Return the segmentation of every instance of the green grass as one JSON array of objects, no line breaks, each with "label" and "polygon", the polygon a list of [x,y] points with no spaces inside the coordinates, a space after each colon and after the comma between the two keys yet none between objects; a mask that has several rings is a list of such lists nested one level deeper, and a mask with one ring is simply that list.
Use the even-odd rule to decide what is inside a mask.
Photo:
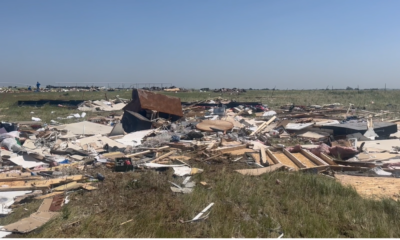
[{"label": "green grass", "polygon": [[[66,117],[71,114],[80,113],[80,111],[76,109],[71,109],[54,106],[46,105],[38,107],[32,106],[18,106],[18,101],[47,99],[54,100],[92,100],[105,99],[105,93],[109,99],[114,99],[117,94],[120,98],[130,99],[131,95],[131,91],[120,91],[116,92],[80,92],[57,93],[38,93],[34,92],[30,93],[4,93],[0,94],[0,120],[5,121],[30,121],[32,117],[36,117],[41,118],[44,123],[48,123],[53,120],[63,123],[69,123],[77,120],[58,120],[57,117]],[[106,116],[111,112],[87,112],[87,118],[95,116]],[[122,111],[115,111],[118,113],[122,113]],[[32,115],[31,112],[35,112]]]},{"label": "green grass", "polygon": [[[400,106],[400,90],[392,90],[388,91],[378,90],[363,90],[359,91],[353,90],[303,90],[280,90],[276,91],[268,90],[252,90],[245,93],[237,94],[206,92],[181,92],[175,93],[161,92],[164,94],[172,96],[180,97],[182,101],[189,101],[208,100],[220,98],[227,100],[242,101],[258,101],[268,105],[271,109],[276,109],[283,105],[292,103],[305,106],[317,104],[341,103],[347,108],[350,102],[360,109],[363,108],[370,111],[388,110],[395,113],[384,116],[389,119],[399,118]],[[109,99],[115,99],[116,94],[123,98],[130,99],[131,95],[131,91],[115,91],[111,92],[80,92],[57,93],[53,92],[45,93],[0,93],[0,120],[7,121],[15,121],[30,120],[32,116],[41,118],[45,122],[49,122],[59,116],[64,117],[72,113],[78,113],[79,111],[52,106],[34,107],[17,105],[17,100],[38,100],[42,99],[63,100],[94,100],[105,99],[105,93]],[[108,113],[88,113],[88,117],[100,115],[105,115]],[[48,114],[52,111],[56,112],[53,114]],[[34,115],[29,113],[34,111]],[[63,123],[69,121],[59,121]]]},{"label": "green grass", "polygon": [[[171,237],[205,237],[209,238],[256,237],[278,237],[281,230],[288,237],[319,237],[323,238],[340,237],[400,237],[400,208],[399,203],[388,199],[378,201],[361,198],[354,189],[344,186],[332,179],[316,175],[277,172],[256,177],[240,175],[232,170],[243,167],[244,163],[211,165],[199,163],[194,165],[205,169],[203,173],[192,177],[196,182],[205,181],[213,188],[209,190],[198,184],[193,193],[184,195],[172,193],[168,180],[178,182],[183,180],[172,178],[172,169],[165,172],[148,171],[141,173],[127,173],[121,174],[111,173],[106,170],[96,170],[106,174],[106,182],[99,184],[98,191],[75,193],[71,201],[64,209],[60,217],[27,236],[52,238],[56,237],[91,238],[116,237],[135,238],[156,237],[160,238]],[[207,220],[195,223],[180,223],[179,220],[190,220],[211,202],[215,203]],[[79,221],[78,225],[67,228],[61,227]],[[130,219],[134,219],[121,227],[120,224]],[[281,184],[276,184],[276,179],[280,180]]]}]

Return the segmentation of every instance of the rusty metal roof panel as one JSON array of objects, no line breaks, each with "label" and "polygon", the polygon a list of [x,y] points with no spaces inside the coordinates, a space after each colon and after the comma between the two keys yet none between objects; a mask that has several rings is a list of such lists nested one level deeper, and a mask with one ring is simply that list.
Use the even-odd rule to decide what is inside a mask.
[{"label": "rusty metal roof panel", "polygon": [[[139,101],[141,109],[154,110],[160,112],[178,116],[183,118],[182,108],[180,98],[168,96],[161,94],[151,92],[140,89],[133,89],[132,94],[132,102],[135,102]],[[129,108],[124,110],[130,110]]]}]

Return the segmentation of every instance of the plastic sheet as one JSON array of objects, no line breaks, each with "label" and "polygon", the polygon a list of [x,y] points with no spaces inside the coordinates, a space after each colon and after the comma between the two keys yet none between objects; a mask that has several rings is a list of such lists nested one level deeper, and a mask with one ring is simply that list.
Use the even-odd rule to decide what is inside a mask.
[{"label": "plastic sheet", "polygon": [[19,145],[18,144],[15,138],[7,138],[3,140],[0,145],[2,147],[4,147],[10,151],[17,152],[21,151],[23,148]]}]

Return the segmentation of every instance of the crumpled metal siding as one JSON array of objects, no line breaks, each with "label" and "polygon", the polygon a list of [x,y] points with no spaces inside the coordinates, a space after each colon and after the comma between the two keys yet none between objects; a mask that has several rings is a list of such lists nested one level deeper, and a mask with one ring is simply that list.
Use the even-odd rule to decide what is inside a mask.
[{"label": "crumpled metal siding", "polygon": [[[177,116],[183,117],[182,108],[180,98],[168,96],[147,91],[139,89],[133,89],[132,94],[132,104],[128,104],[124,110],[138,111],[137,106],[138,106],[137,101],[139,101],[140,109],[152,110]],[[134,106],[135,109],[129,109]],[[127,107],[130,105],[132,107]]]}]

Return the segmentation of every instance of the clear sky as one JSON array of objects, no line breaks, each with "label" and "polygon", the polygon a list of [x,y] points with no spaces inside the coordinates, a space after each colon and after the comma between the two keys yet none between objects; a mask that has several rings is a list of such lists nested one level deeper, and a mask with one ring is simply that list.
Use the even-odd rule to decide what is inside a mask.
[{"label": "clear sky", "polygon": [[133,83],[156,82],[169,82],[179,87],[194,88],[210,87],[269,88],[289,89],[358,87],[363,88],[383,88],[386,82],[388,88],[400,88],[400,0],[394,0],[140,0],[0,0],[0,82],[22,83],[35,85],[37,80],[43,85],[59,82],[96,82],[100,85],[125,82]]}]

